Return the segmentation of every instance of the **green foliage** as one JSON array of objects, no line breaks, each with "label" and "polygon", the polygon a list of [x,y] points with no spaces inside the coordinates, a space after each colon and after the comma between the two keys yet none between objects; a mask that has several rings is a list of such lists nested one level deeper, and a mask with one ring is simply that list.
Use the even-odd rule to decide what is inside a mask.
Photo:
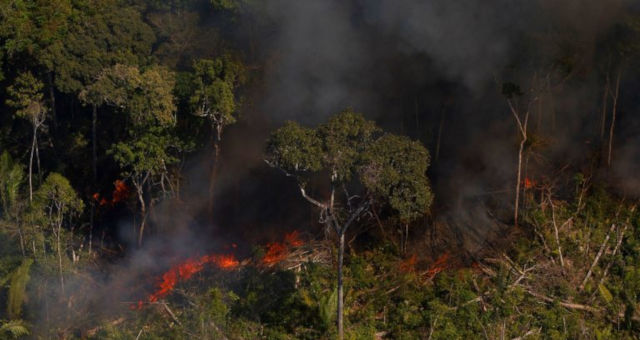
[{"label": "green foliage", "polygon": [[12,320],[5,322],[0,322],[0,335],[4,334],[12,337],[15,339],[30,335],[29,327],[25,321],[21,320]]},{"label": "green foliage", "polygon": [[6,104],[16,109],[16,116],[27,120],[36,126],[36,122],[40,122],[47,110],[43,100],[42,90],[44,85],[30,72],[25,72],[18,75],[14,82],[14,84],[7,89],[10,98],[6,100]]},{"label": "green foliage", "polygon": [[267,151],[271,164],[291,172],[312,172],[319,171],[322,166],[322,154],[323,152],[320,140],[313,129],[303,127],[295,122],[287,122],[284,126],[272,134],[268,142]]},{"label": "green foliage", "polygon": [[337,289],[333,289],[331,294],[326,295],[319,300],[318,305],[319,309],[320,317],[324,325],[325,329],[329,329],[333,324],[336,316],[337,308]]},{"label": "green foliage", "polygon": [[33,259],[28,258],[23,260],[21,265],[12,273],[10,278],[7,305],[7,315],[13,320],[20,319],[22,314],[22,306],[26,299],[26,288],[30,278],[29,274],[31,266],[33,263]]},{"label": "green foliage", "polygon": [[65,177],[57,173],[50,173],[42,185],[38,189],[35,194],[34,205],[35,209],[41,212],[43,217],[46,216],[57,220],[56,223],[62,223],[62,219],[65,215],[70,216],[80,213],[84,207],[83,201],[79,198],[69,182]]},{"label": "green foliage", "polygon": [[72,13],[65,24],[69,26],[60,37],[50,44],[42,51],[40,59],[42,64],[55,74],[55,85],[63,93],[77,93],[95,80],[102,70],[116,64],[134,65],[142,62],[147,59],[151,51],[151,47],[155,39],[153,31],[142,19],[141,14],[136,8],[126,6],[124,2],[113,0],[95,2],[91,1],[74,1]]},{"label": "green foliage", "polygon": [[158,66],[152,66],[141,72],[137,67],[118,64],[103,71],[95,82],[80,92],[79,98],[87,103],[95,105],[107,104],[118,108],[126,112],[131,118],[135,125],[154,124],[167,126],[175,122],[175,112],[176,108],[173,98],[173,90],[175,82],[175,75],[164,67]]},{"label": "green foliage", "polygon": [[109,151],[117,163],[122,167],[124,175],[133,176],[148,174],[155,175],[165,172],[168,166],[175,163],[179,160],[172,151],[181,151],[186,147],[177,138],[170,133],[170,130],[160,127],[150,127],[145,130],[137,133],[133,129],[130,133],[134,138],[114,144]]},{"label": "green foliage", "polygon": [[235,116],[237,105],[237,100],[235,95],[235,91],[239,84],[241,84],[244,78],[244,71],[242,64],[228,56],[224,56],[216,59],[200,59],[194,62],[193,67],[194,71],[192,81],[192,94],[189,99],[189,103],[194,114],[208,119],[212,124],[223,127],[237,121]]},{"label": "green foliage", "polygon": [[294,122],[289,122],[271,134],[267,144],[267,162],[298,178],[302,184],[311,173],[323,170],[330,174],[332,184],[346,184],[355,178],[364,185],[366,192],[364,196],[369,195],[389,205],[403,221],[410,221],[426,213],[431,205],[433,199],[426,173],[429,163],[429,153],[419,142],[403,137],[384,133],[371,121],[366,120],[362,115],[348,109],[330,118],[328,122],[315,129],[305,128]]},{"label": "green foliage", "polygon": [[0,156],[0,198],[3,216],[12,217],[16,217],[16,206],[18,202],[19,192],[24,179],[24,172],[22,166],[18,163],[14,161],[7,151],[4,151]]},{"label": "green foliage", "polygon": [[387,134],[373,142],[363,156],[365,160],[360,172],[363,183],[368,189],[377,196],[388,200],[389,204],[398,214],[401,221],[411,221],[424,214],[430,206],[433,200],[426,174],[429,163],[429,153],[423,145],[416,141],[412,141],[405,137]]}]

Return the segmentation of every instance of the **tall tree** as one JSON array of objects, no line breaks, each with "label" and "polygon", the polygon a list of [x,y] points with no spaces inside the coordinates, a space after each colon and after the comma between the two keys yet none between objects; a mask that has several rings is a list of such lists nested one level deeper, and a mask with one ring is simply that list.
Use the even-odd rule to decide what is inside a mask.
[{"label": "tall tree", "polygon": [[78,196],[67,179],[61,175],[56,173],[51,173],[47,177],[43,184],[36,193],[36,200],[34,204],[34,209],[39,215],[42,220],[50,227],[55,240],[58,263],[59,278],[62,291],[64,291],[63,258],[63,251],[66,251],[66,242],[63,250],[63,225],[67,222],[71,216],[79,214],[84,209],[84,203]]},{"label": "tall tree", "polygon": [[[337,326],[339,339],[343,338],[344,329],[343,316],[344,307],[343,270],[345,235],[349,227],[355,222],[376,202],[386,205],[398,214],[401,219],[408,222],[426,213],[433,199],[426,173],[429,162],[429,152],[418,142],[412,141],[405,137],[385,133],[372,122],[367,120],[360,114],[347,110],[330,118],[328,122],[314,129],[303,127],[291,121],[273,133],[268,141],[266,163],[280,169],[288,176],[295,178],[302,197],[319,209],[321,223],[335,232],[338,238]],[[316,177],[322,178],[329,188],[327,197],[313,197],[309,189],[310,180]]]},{"label": "tall tree", "polygon": [[197,116],[205,118],[211,126],[211,146],[213,151],[209,182],[209,212],[212,213],[216,178],[220,167],[220,145],[224,128],[229,125],[235,123],[238,103],[235,93],[238,86],[242,81],[244,76],[244,71],[241,63],[228,56],[225,56],[214,60],[206,59],[197,60],[193,66],[194,70],[192,87],[193,93],[189,99],[193,113]]},{"label": "tall tree", "polygon": [[44,103],[42,90],[44,85],[30,72],[20,73],[15,80],[14,84],[7,89],[10,96],[7,100],[7,104],[16,109],[15,113],[17,117],[28,120],[32,127],[32,138],[29,161],[28,179],[29,183],[29,200],[33,201],[33,165],[34,155],[36,156],[38,165],[38,174],[40,174],[40,168],[38,142],[38,134],[43,127],[48,109]]},{"label": "tall tree", "polygon": [[173,91],[175,75],[164,67],[152,66],[141,72],[137,67],[118,64],[103,71],[96,82],[86,88],[80,95],[82,99],[95,105],[104,103],[115,107],[125,115],[128,128],[124,139],[113,144],[110,151],[123,170],[123,174],[130,179],[136,190],[141,218],[138,230],[138,244],[141,244],[149,211],[149,187],[155,176],[160,176],[160,185],[163,186],[168,174],[168,166],[178,161],[171,150],[183,150],[183,145],[170,132],[174,124],[176,107],[174,103]]}]

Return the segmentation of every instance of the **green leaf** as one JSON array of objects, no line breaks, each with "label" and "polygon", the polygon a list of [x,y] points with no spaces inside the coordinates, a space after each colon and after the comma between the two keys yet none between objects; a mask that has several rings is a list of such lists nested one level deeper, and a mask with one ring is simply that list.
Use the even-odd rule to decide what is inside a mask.
[{"label": "green leaf", "polygon": [[7,313],[11,319],[20,319],[22,312],[22,306],[26,296],[26,287],[30,279],[29,272],[34,259],[26,258],[22,263],[11,275],[9,293],[8,292]]},{"label": "green leaf", "polygon": [[26,323],[22,320],[12,320],[4,323],[0,326],[0,335],[9,333],[13,338],[18,338],[29,335],[30,333]]},{"label": "green leaf", "polygon": [[604,284],[600,284],[598,287],[599,292],[601,296],[607,303],[611,303],[613,301],[613,297],[610,291],[606,288]]}]

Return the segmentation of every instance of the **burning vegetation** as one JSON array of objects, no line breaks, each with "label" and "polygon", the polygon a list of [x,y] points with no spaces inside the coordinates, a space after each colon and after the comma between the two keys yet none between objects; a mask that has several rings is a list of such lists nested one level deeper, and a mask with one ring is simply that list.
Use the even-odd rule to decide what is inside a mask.
[{"label": "burning vegetation", "polygon": [[116,204],[124,201],[130,197],[131,193],[131,189],[126,184],[123,180],[118,179],[113,182],[114,189],[111,195],[111,200],[106,197],[102,197],[99,193],[94,193],[92,196],[93,200],[98,203],[99,206],[112,206]]},{"label": "burning vegetation", "polygon": [[[153,303],[171,294],[177,284],[187,281],[194,275],[202,271],[208,266],[225,271],[231,271],[239,269],[241,266],[251,264],[247,261],[239,262],[234,254],[211,254],[198,257],[190,258],[172,267],[159,277],[156,284],[156,290],[152,293],[144,300],[140,300],[135,304],[131,305],[132,310],[140,309],[147,303]],[[291,251],[306,244],[299,237],[299,231],[294,231],[285,234],[283,242],[268,243],[265,247],[266,251],[264,255],[257,265],[267,267],[272,267],[285,260],[290,256]],[[237,245],[232,243],[231,248],[236,249]]]},{"label": "burning vegetation", "polygon": [[[640,75],[640,8],[635,0],[566,0],[516,1],[359,0],[242,1],[238,0],[81,0],[7,1],[0,3],[0,339],[324,339],[637,339],[640,332],[640,126],[638,91]],[[306,226],[288,234],[279,226]]]}]

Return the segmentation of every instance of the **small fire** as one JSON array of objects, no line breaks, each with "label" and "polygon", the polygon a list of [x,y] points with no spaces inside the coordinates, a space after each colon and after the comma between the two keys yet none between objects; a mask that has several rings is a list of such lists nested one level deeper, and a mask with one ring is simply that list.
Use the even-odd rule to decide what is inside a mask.
[{"label": "small fire", "polygon": [[114,205],[118,203],[127,199],[130,195],[131,191],[124,181],[119,179],[114,182],[115,189],[112,194],[112,198],[113,199],[109,200],[104,197],[100,197],[100,193],[95,193],[91,196],[97,203],[98,201],[99,206]]},{"label": "small fire", "polygon": [[265,255],[262,260],[262,264],[268,266],[276,264],[286,259],[289,253],[291,248],[300,247],[305,243],[299,239],[299,233],[296,231],[294,231],[285,235],[283,243],[274,242],[266,244],[266,251]]},{"label": "small fire", "polygon": [[401,262],[400,266],[400,270],[404,272],[414,272],[415,270],[415,266],[417,261],[417,257],[414,253],[412,256],[408,258]]},{"label": "small fire", "polygon": [[534,187],[535,185],[535,181],[534,181],[527,177],[527,178],[524,179],[524,188],[526,189],[530,189]]},{"label": "small fire", "polygon": [[449,258],[449,253],[445,253],[439,257],[430,267],[428,271],[424,274],[427,278],[431,278],[446,269],[448,260]]},{"label": "small fire", "polygon": [[130,188],[126,185],[124,181],[118,179],[114,182],[114,186],[115,188],[112,195],[112,199],[111,204],[115,204],[128,198],[130,194]]}]

